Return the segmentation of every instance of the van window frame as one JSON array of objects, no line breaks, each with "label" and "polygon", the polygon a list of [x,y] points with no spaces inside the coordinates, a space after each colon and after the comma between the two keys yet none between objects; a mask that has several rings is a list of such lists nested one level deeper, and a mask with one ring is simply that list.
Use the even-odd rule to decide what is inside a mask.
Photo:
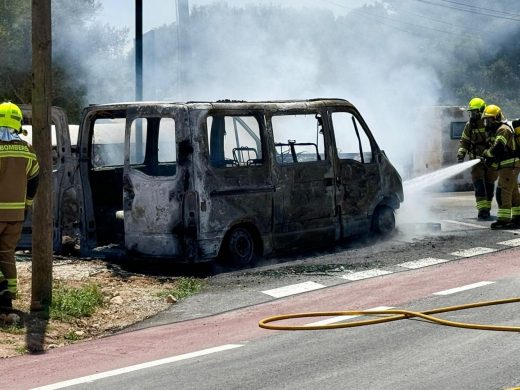
[{"label": "van window frame", "polygon": [[[328,119],[330,120],[331,134],[331,142],[333,142],[333,146],[335,157],[339,160],[347,160],[363,164],[368,164],[377,163],[377,156],[380,151],[380,149],[373,135],[361,114],[353,107],[334,107],[328,109]],[[333,114],[336,113],[344,113],[349,114],[355,118],[357,123],[361,125],[362,130],[368,139],[370,144],[372,156],[370,161],[364,161],[364,156],[361,154],[362,162],[355,159],[349,159],[341,158],[337,147],[336,138],[337,137],[336,130],[338,130],[334,127]],[[357,127],[357,141],[359,146],[361,144],[361,140],[359,134],[361,130]],[[363,147],[360,147],[360,154]]]},{"label": "van window frame", "polygon": [[[269,149],[272,149],[273,158],[277,166],[282,167],[294,164],[327,164],[328,161],[331,161],[331,157],[329,151],[331,139],[327,134],[330,134],[330,129],[325,129],[329,122],[326,120],[327,112],[321,107],[304,108],[300,108],[285,110],[273,110],[266,115],[266,120],[270,129],[272,142]],[[311,161],[296,161],[291,164],[284,164],[279,162],[277,156],[277,144],[281,144],[275,139],[275,129],[273,123],[273,117],[292,116],[296,116],[299,115],[314,115],[312,116],[320,115],[321,119],[321,130],[323,145],[323,156]],[[319,149],[319,144],[314,144],[317,148],[317,154],[319,155],[320,147]],[[302,142],[301,144],[308,146],[309,142]],[[300,144],[296,141],[295,145]],[[291,146],[291,152],[293,149]]]},{"label": "van window frame", "polygon": [[[247,169],[266,169],[269,165],[269,158],[268,160],[270,146],[268,143],[268,138],[266,134],[266,120],[265,111],[262,109],[248,109],[244,110],[238,109],[227,109],[215,108],[207,111],[203,117],[201,130],[202,130],[205,142],[205,163],[209,169],[217,171],[236,169],[242,170]],[[257,159],[260,162],[249,165],[245,165],[223,166],[214,165],[211,160],[211,144],[210,133],[211,129],[208,128],[208,119],[215,116],[232,117],[253,117],[258,124],[259,139],[261,147],[261,156]]]}]

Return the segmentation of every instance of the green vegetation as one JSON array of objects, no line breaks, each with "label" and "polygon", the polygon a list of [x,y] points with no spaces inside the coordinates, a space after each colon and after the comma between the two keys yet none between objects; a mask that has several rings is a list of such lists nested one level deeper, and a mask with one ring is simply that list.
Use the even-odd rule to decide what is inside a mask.
[{"label": "green vegetation", "polygon": [[[1,331],[15,335],[25,334],[25,330],[23,326],[19,325],[4,325],[6,326],[1,326],[0,329]],[[2,342],[1,339],[0,342]]]},{"label": "green vegetation", "polygon": [[161,299],[170,295],[177,299],[181,299],[186,297],[197,293],[201,290],[202,286],[202,282],[198,279],[193,278],[189,277],[183,277],[178,279],[175,283],[175,287],[170,290],[166,290],[157,294]]},{"label": "green vegetation", "polygon": [[[208,90],[207,82],[211,80],[210,88],[239,96],[246,91],[232,89],[230,85],[247,85],[248,91],[259,89],[253,95],[269,93],[263,86],[275,83],[277,89],[295,95],[307,95],[313,91],[340,91],[338,97],[366,99],[369,105],[377,105],[382,99],[399,120],[406,116],[385,100],[397,92],[406,91],[400,104],[404,111],[413,110],[416,105],[465,105],[471,97],[478,96],[501,106],[509,119],[520,116],[520,75],[517,58],[520,51],[520,31],[516,0],[448,2],[385,0],[358,7],[332,3],[314,8],[267,4],[234,6],[221,2],[191,7],[186,40],[181,36],[176,21],[158,28],[143,38],[145,87],[159,99],[177,95],[181,82],[178,73],[186,72],[186,92],[188,96]],[[133,96],[134,55],[127,28],[120,29],[98,22],[97,14],[104,4],[98,0],[53,0],[53,79],[52,104],[65,108],[71,122],[76,124],[82,109],[86,104],[128,100]],[[0,99],[9,99],[16,103],[29,103],[31,99],[31,23],[30,0],[4,2],[0,16],[0,36],[3,44],[0,48]],[[153,62],[153,71],[147,70]]]},{"label": "green vegetation", "polygon": [[[117,58],[121,56],[125,46],[128,32],[98,23],[95,17],[101,6],[101,2],[94,0],[52,0],[52,7],[52,89],[53,105],[64,107],[72,123],[77,123],[82,108],[87,105],[87,95],[88,91],[85,80],[88,76],[92,66],[87,60],[93,55],[100,55],[100,58]],[[18,0],[2,3],[0,17],[0,36],[2,40],[0,55],[2,62],[0,69],[0,99],[10,100],[14,103],[30,103],[32,98],[31,16],[31,0]]]},{"label": "green vegetation", "polygon": [[27,347],[24,345],[22,346],[20,346],[16,347],[15,351],[20,355],[25,355],[28,351]]},{"label": "green vegetation", "polygon": [[50,310],[50,316],[52,319],[63,320],[74,318],[89,317],[95,312],[96,308],[102,306],[103,302],[103,295],[99,286],[95,284],[89,284],[78,288],[65,286],[58,284],[53,291],[53,301]]},{"label": "green vegetation", "polygon": [[76,341],[82,338],[77,334],[75,330],[71,329],[64,335],[64,339],[70,341]]}]

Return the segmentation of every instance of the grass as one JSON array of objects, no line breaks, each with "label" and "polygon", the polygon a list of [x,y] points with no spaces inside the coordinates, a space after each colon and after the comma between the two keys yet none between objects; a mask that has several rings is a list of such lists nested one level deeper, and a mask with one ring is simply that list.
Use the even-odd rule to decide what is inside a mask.
[{"label": "grass", "polygon": [[64,339],[70,341],[76,341],[81,339],[81,337],[72,329],[71,329],[64,335]]},{"label": "grass", "polygon": [[17,335],[24,334],[25,332],[25,330],[23,326],[17,325],[4,325],[6,326],[1,326],[0,329],[1,330],[5,332],[10,334]]},{"label": "grass", "polygon": [[79,287],[69,287],[59,284],[56,287],[53,291],[53,297],[50,309],[50,316],[52,319],[65,320],[72,318],[76,318],[89,317],[95,312],[96,308],[103,305],[103,295],[100,286],[91,283],[87,285]]},{"label": "grass", "polygon": [[163,291],[157,294],[159,297],[163,298],[171,295],[177,299],[181,299],[194,294],[198,293],[202,288],[202,282],[198,279],[186,277],[183,277],[176,280],[175,285],[173,289]]}]

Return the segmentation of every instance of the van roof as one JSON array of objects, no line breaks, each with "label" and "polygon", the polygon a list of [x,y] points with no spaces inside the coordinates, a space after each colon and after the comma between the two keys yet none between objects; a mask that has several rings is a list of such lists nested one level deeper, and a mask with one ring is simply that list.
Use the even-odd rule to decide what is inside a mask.
[{"label": "van roof", "polygon": [[344,99],[336,98],[312,98],[314,99],[278,100],[248,101],[227,99],[214,101],[190,101],[186,102],[164,101],[133,101],[113,103],[96,104],[92,104],[86,109],[103,108],[124,108],[130,106],[136,106],[134,107],[155,105],[160,106],[175,106],[199,109],[216,107],[223,108],[253,108],[262,107],[273,108],[289,106],[305,106],[309,107],[327,105],[344,105],[353,106],[350,102]]}]

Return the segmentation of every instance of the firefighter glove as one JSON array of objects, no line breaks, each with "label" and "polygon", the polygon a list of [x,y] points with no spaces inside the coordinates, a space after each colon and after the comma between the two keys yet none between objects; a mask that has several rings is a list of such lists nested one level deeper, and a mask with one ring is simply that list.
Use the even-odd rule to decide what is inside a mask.
[{"label": "firefighter glove", "polygon": [[492,157],[481,157],[481,162],[483,162],[485,164],[489,166],[493,164],[495,161],[496,160]]},{"label": "firefighter glove", "polygon": [[462,163],[464,160],[464,155],[457,155],[457,161],[458,163]]}]

